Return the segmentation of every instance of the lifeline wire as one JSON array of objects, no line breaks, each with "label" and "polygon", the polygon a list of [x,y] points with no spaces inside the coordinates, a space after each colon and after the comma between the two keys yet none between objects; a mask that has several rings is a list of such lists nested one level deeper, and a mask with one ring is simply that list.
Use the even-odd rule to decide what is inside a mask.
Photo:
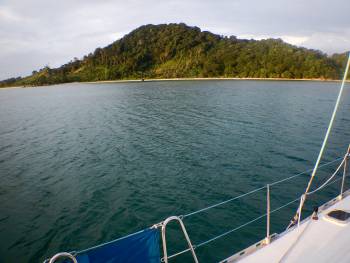
[{"label": "lifeline wire", "polygon": [[[224,201],[212,205],[189,213],[182,216],[184,218],[189,217],[194,215],[208,210],[222,205],[233,201],[241,198],[259,191],[266,188],[266,186],[261,186],[263,187],[258,188],[243,194]],[[300,176],[309,172],[313,170],[311,169],[305,171],[289,177],[274,182],[269,185],[272,186],[273,186],[292,179],[296,177]],[[343,157],[339,157],[332,161],[319,165],[319,168],[326,166],[327,166],[342,159],[343,159]]]}]

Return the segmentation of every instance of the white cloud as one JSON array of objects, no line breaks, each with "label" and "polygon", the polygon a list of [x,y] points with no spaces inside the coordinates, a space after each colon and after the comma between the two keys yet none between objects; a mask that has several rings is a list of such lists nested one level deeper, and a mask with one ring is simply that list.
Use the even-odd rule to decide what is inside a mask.
[{"label": "white cloud", "polygon": [[298,46],[303,45],[307,40],[308,42],[309,38],[308,36],[290,36],[286,35],[288,36],[281,36],[281,39],[285,40],[284,41],[293,45],[297,45]]},{"label": "white cloud", "polygon": [[283,35],[258,35],[248,34],[245,34],[237,36],[242,39],[252,39],[259,40],[272,38],[276,39],[279,38],[288,43],[294,45],[299,46],[303,45],[306,41],[308,41],[310,37],[306,36],[301,36]]},{"label": "white cloud", "polygon": [[317,47],[318,49],[323,50],[328,53],[330,54],[334,53],[338,53],[350,50],[350,31],[344,31],[343,33],[339,34],[340,33],[323,32],[319,32],[312,34],[304,43],[303,41],[303,46],[307,47],[308,48],[313,48]]},{"label": "white cloud", "polygon": [[9,22],[18,22],[22,20],[20,16],[15,13],[10,9],[4,7],[0,7],[0,21],[4,23]]}]

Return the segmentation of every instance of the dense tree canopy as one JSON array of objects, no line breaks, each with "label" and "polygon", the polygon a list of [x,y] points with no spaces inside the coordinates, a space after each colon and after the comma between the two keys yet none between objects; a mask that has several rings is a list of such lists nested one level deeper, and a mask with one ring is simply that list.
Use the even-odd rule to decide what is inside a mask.
[{"label": "dense tree canopy", "polygon": [[346,58],[345,54],[336,54],[330,57],[319,51],[301,48],[288,44],[279,39],[255,40],[242,40],[233,36],[227,37],[216,35],[206,31],[202,31],[196,27],[190,27],[184,24],[162,24],[141,26],[119,40],[104,48],[98,48],[92,53],[80,59],[76,59],[58,68],[52,69],[46,67],[38,71],[33,71],[32,75],[24,78],[13,78],[0,82],[0,86],[29,85],[43,85],[79,81],[115,80],[124,79],[154,78],[214,77],[242,77],[265,78],[285,78],[298,79],[302,78],[333,79],[340,79]]}]

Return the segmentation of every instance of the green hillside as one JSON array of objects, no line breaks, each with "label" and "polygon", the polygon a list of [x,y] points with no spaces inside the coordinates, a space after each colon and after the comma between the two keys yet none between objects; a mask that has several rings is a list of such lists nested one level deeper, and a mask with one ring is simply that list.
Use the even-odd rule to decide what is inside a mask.
[{"label": "green hillside", "polygon": [[106,47],[97,49],[81,59],[76,59],[58,68],[52,69],[46,67],[38,71],[33,71],[32,75],[22,78],[13,78],[0,82],[0,86],[35,85],[41,85],[80,81],[118,80],[125,79],[156,78],[214,77],[236,77],[310,79],[340,79],[346,59],[345,54],[336,54],[330,57],[320,51],[297,47],[286,43],[279,39],[255,40],[246,40],[238,39],[234,36],[228,37],[218,35],[182,24],[162,24],[160,25],[146,25],[138,28],[122,38]]}]

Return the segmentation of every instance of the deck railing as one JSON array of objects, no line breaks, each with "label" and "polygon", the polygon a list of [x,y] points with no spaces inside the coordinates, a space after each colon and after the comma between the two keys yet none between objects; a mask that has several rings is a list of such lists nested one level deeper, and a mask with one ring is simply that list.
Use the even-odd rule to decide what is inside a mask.
[{"label": "deck railing", "polygon": [[[310,173],[313,170],[311,169],[305,171],[283,179],[271,183],[255,189],[248,192],[232,198],[186,214],[177,216],[172,216],[161,222],[152,226],[151,228],[161,229],[162,238],[163,254],[162,262],[168,263],[169,259],[171,259],[187,252],[191,252],[194,262],[199,263],[195,251],[195,250],[212,242],[239,230],[265,217],[266,217],[266,236],[263,241],[256,244],[256,246],[260,246],[262,244],[267,245],[271,242],[272,238],[270,231],[271,223],[270,219],[272,214],[300,200],[300,197],[290,201],[272,210],[270,205],[271,187],[293,179],[300,176]],[[258,192],[262,191],[266,189],[266,213],[259,216],[232,229],[215,236],[209,239],[196,244],[192,244],[183,222],[183,219],[187,218],[234,201]],[[188,248],[170,255],[167,254],[166,231],[167,224],[171,221],[177,221],[180,226],[188,245]],[[342,198],[344,191],[347,168],[347,163],[349,155],[350,147],[349,150],[345,157],[336,158],[335,160],[320,165],[319,168],[328,166],[341,160],[342,161],[335,172],[330,179],[329,179],[317,189],[308,194],[312,194],[321,189],[342,180],[339,198],[340,200]],[[60,257],[75,259],[75,255],[95,248],[91,248],[80,251],[76,251],[68,253],[58,253],[50,259],[43,261],[53,263]],[[336,174],[340,169],[342,165],[344,166],[343,175],[340,177],[332,180]],[[116,240],[105,243],[106,244],[116,241]],[[97,247],[104,245],[104,244],[96,246]]]},{"label": "deck railing", "polygon": [[[162,262],[168,263],[168,260],[190,251],[191,251],[195,262],[198,262],[197,257],[194,251],[198,248],[206,245],[214,241],[239,230],[265,217],[266,217],[266,236],[263,242],[266,245],[270,243],[271,239],[270,229],[271,225],[271,221],[270,219],[272,214],[288,206],[301,200],[302,196],[288,202],[272,210],[271,211],[270,203],[271,187],[293,179],[300,176],[310,173],[314,169],[310,169],[297,174],[271,183],[255,189],[243,194],[192,212],[182,215],[176,216],[181,222],[182,229],[187,240],[188,236],[182,220],[192,216],[237,200],[257,192],[264,190],[266,190],[266,213],[263,214],[239,226],[197,244],[191,244],[189,240],[189,248],[180,251],[168,256],[167,250],[166,246],[163,246],[163,255]],[[343,176],[332,180],[327,180],[325,184],[310,193],[313,194],[322,189],[342,180],[341,188],[339,198],[342,199],[347,169],[347,161],[349,156],[348,152],[344,157],[339,157],[332,161],[320,165],[319,168],[325,167],[342,160],[335,173],[333,174],[331,179],[335,176],[343,164],[344,167]],[[156,227],[162,226],[162,231],[166,232],[163,224],[166,220],[153,226]],[[300,212],[298,223],[300,222],[301,214]]]}]

